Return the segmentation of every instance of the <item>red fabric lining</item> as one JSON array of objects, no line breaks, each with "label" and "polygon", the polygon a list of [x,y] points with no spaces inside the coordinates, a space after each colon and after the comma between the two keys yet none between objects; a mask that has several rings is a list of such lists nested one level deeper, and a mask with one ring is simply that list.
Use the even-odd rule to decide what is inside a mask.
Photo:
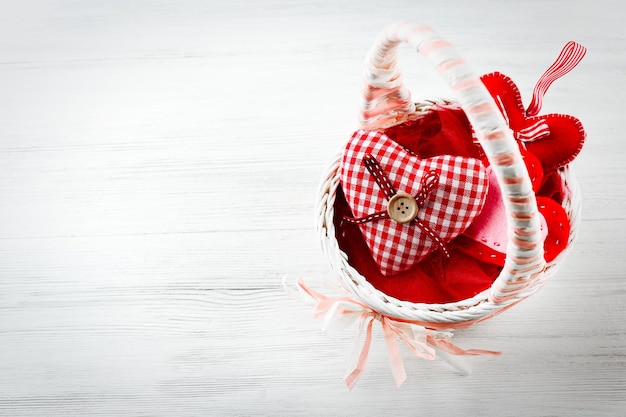
[{"label": "red fabric lining", "polygon": [[389,138],[420,158],[428,158],[441,155],[446,155],[462,156],[468,158],[482,159],[484,155],[481,147],[473,142],[473,138],[471,126],[464,111],[460,108],[455,106],[436,106],[426,115],[420,119],[388,128],[384,132]]},{"label": "red fabric lining", "polygon": [[335,204],[335,214],[334,219],[337,240],[342,251],[346,253],[349,263],[359,271],[373,286],[386,294],[403,300],[415,302],[438,303],[456,301],[478,293],[488,288],[499,273],[500,267],[477,261],[468,255],[463,254],[454,243],[449,247],[451,257],[446,259],[438,249],[412,268],[389,277],[384,276],[379,270],[371,255],[358,226],[343,220],[343,216],[353,216],[341,189],[338,189]]}]

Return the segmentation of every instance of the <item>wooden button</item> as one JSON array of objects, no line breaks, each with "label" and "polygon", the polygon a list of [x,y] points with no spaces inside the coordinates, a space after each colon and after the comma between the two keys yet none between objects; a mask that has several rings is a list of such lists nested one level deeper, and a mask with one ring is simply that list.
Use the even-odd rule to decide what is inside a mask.
[{"label": "wooden button", "polygon": [[398,192],[390,199],[387,207],[387,211],[391,219],[401,224],[408,223],[415,219],[418,213],[418,206],[413,196],[403,192]]}]

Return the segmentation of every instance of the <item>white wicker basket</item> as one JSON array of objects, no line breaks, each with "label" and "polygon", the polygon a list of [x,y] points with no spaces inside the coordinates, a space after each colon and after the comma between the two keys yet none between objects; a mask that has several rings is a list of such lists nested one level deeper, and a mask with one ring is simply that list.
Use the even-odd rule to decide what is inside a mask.
[{"label": "white wicker basket", "polygon": [[[580,220],[580,193],[571,170],[567,167],[558,170],[568,188],[563,204],[571,224],[568,248],[548,264],[544,260],[539,215],[535,196],[528,173],[512,133],[493,99],[479,78],[453,48],[429,27],[410,22],[400,22],[389,26],[380,34],[365,60],[363,99],[361,110],[361,124],[364,129],[379,130],[410,120],[416,119],[427,113],[430,101],[416,105],[404,85],[396,63],[398,46],[404,42],[425,56],[443,77],[456,95],[455,99],[465,112],[486,155],[497,176],[505,205],[509,234],[505,266],[490,288],[470,298],[459,301],[440,304],[415,303],[397,299],[374,288],[348,261],[347,255],[340,249],[334,225],[335,202],[340,182],[341,154],[332,160],[323,179],[316,214],[318,218],[317,226],[323,249],[348,296],[334,301],[352,299],[365,310],[371,310],[373,319],[417,326],[427,332],[445,332],[465,328],[494,316],[533,294],[554,274],[566,256],[576,236]],[[400,384],[404,378],[401,374],[396,380]],[[320,301],[319,293],[313,293],[313,297]],[[344,313],[351,309],[344,306]]]},{"label": "white wicker basket", "polygon": [[572,171],[569,167],[559,172],[570,191],[563,203],[571,223],[568,247],[551,262],[543,265],[541,269],[531,274],[521,274],[511,279],[504,274],[500,275],[490,289],[464,300],[441,304],[414,303],[400,300],[383,293],[372,286],[367,279],[348,263],[347,256],[339,247],[333,222],[335,197],[339,184],[340,155],[339,154],[328,168],[321,189],[316,213],[319,217],[317,229],[319,233],[323,249],[333,268],[341,285],[361,301],[379,313],[391,317],[414,322],[428,328],[443,330],[451,330],[465,328],[491,317],[535,293],[547,279],[554,275],[570,250],[575,239],[580,221],[580,192]]}]

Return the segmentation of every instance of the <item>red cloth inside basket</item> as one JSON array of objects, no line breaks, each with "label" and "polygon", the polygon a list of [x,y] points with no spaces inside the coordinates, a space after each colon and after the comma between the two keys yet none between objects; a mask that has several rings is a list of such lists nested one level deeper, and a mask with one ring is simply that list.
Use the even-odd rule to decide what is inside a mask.
[{"label": "red cloth inside basket", "polygon": [[[430,303],[454,302],[469,298],[489,288],[501,271],[504,260],[503,254],[494,260],[484,256],[486,250],[479,243],[461,236],[447,244],[451,256],[445,257],[442,251],[435,251],[410,269],[391,276],[384,276],[374,260],[358,225],[343,220],[353,215],[340,186],[336,194],[334,222],[338,244],[348,257],[348,262],[376,288],[386,294],[405,301]],[[430,112],[420,119],[386,129],[384,133],[411,153],[423,158],[446,154],[481,159],[484,155],[479,145],[474,142],[471,126],[463,110],[457,107],[445,106],[435,106],[435,111]],[[552,172],[544,178],[537,194],[561,203],[565,191],[560,176]],[[546,250],[552,259],[565,248],[567,240],[560,235],[556,244],[550,243]],[[555,211],[553,224],[567,222],[565,212],[557,216]]]},{"label": "red cloth inside basket", "polygon": [[399,299],[413,302],[440,303],[458,301],[472,296],[490,287],[493,281],[499,274],[501,267],[479,261],[455,248],[454,242],[450,247],[450,258],[445,258],[440,251],[433,252],[426,258],[409,270],[389,277],[382,275],[371,255],[358,226],[343,220],[344,216],[351,216],[351,211],[340,188],[336,195],[334,220],[336,231],[336,237],[340,247],[348,256],[348,262],[376,288],[384,293]]}]

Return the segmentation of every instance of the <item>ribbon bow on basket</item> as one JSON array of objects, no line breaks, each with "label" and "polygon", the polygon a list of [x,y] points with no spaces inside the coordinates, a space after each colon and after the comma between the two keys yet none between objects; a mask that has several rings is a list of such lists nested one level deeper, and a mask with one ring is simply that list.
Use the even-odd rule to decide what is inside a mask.
[{"label": "ribbon bow on basket", "polygon": [[322,331],[335,331],[342,330],[354,323],[358,323],[359,330],[351,360],[351,365],[345,378],[345,382],[350,390],[355,386],[363,371],[368,357],[372,340],[373,326],[376,321],[380,322],[387,347],[390,365],[395,382],[397,386],[402,385],[407,377],[398,343],[400,340],[415,356],[428,360],[435,360],[437,356],[443,359],[460,373],[466,376],[469,372],[453,360],[448,354],[460,356],[497,355],[502,353],[496,351],[472,349],[463,349],[450,342],[453,335],[452,331],[440,331],[426,328],[417,323],[390,317],[379,313],[363,303],[353,298],[347,293],[341,296],[331,297],[320,293],[307,286],[302,278],[298,278],[296,282],[296,290],[291,289],[284,283],[286,290],[314,304],[313,317],[323,319]]}]

